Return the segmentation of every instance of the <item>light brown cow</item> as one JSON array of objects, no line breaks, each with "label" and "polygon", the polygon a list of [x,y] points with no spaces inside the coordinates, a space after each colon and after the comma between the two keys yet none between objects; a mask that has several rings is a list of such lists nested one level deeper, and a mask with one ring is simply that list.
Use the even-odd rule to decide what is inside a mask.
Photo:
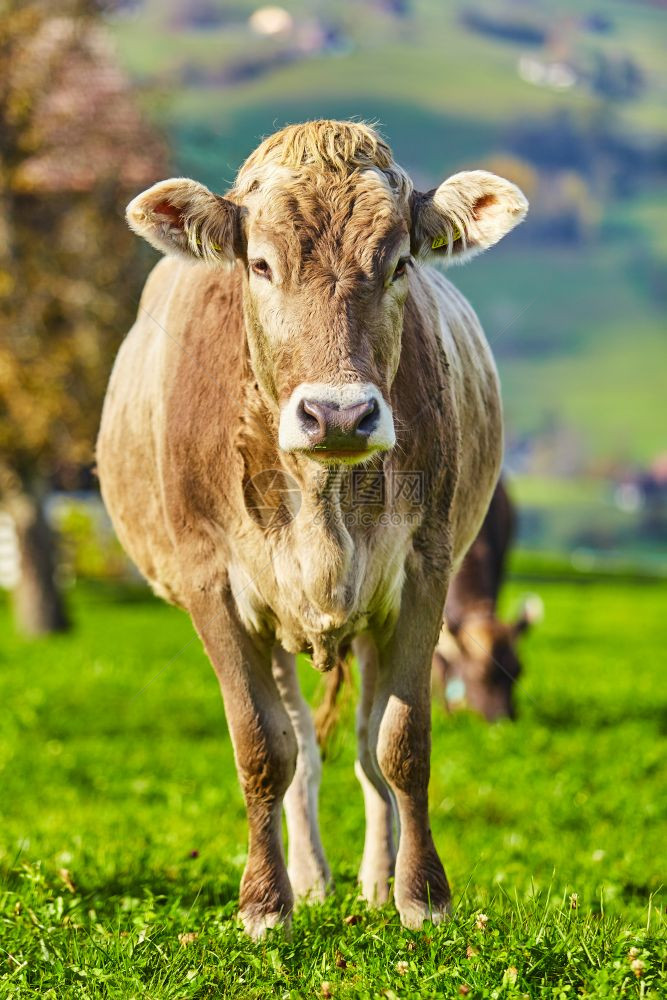
[{"label": "light brown cow", "polygon": [[[122,346],[109,385],[98,445],[98,465],[104,497],[122,543],[158,593],[188,610],[219,677],[249,820],[248,860],[241,882],[240,915],[252,936],[289,917],[295,898],[321,898],[330,878],[316,822],[320,763],[310,715],[298,689],[293,654],[308,650],[317,669],[327,671],[355,640],[363,674],[358,770],[367,806],[367,832],[360,877],[368,901],[385,901],[395,865],[395,901],[403,923],[411,928],[446,914],[450,890],[429,827],[430,669],[449,577],[478,530],[498,475],[501,451],[501,412],[495,368],[477,319],[464,298],[437,272],[418,263],[436,257],[450,263],[492,246],[522,218],[528,205],[518,188],[481,170],[457,174],[429,194],[418,194],[382,139],[367,125],[321,121],[287,128],[265,140],[244,164],[230,193],[221,198],[192,180],[173,179],[156,185],[129,204],[130,226],[167,255],[148,278],[136,324]],[[282,799],[288,816],[289,864],[285,864],[281,832]],[[398,853],[393,859],[392,799],[400,822]]]}]

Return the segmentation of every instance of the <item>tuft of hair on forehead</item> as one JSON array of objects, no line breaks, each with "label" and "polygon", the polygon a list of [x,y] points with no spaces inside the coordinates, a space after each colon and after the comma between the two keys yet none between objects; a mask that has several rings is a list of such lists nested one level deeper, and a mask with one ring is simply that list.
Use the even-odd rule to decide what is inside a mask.
[{"label": "tuft of hair on forehead", "polygon": [[403,170],[394,161],[391,148],[373,127],[363,122],[316,120],[286,127],[266,138],[248,158],[239,171],[234,191],[242,195],[262,181],[263,177],[271,174],[273,168],[281,167],[298,172],[308,170],[334,173],[342,178],[356,171],[373,168],[384,174],[392,187],[407,195],[411,186],[409,179]]}]

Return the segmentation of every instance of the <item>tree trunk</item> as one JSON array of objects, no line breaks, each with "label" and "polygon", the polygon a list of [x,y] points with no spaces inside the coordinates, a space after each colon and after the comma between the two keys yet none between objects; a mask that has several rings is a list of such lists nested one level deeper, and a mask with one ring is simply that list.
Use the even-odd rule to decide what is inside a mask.
[{"label": "tree trunk", "polygon": [[30,494],[22,494],[13,501],[9,509],[14,520],[17,538],[20,564],[19,580],[13,592],[15,622],[20,631],[30,636],[36,636],[66,630],[69,624],[62,596],[56,582],[57,549],[55,536],[46,519],[42,500]]}]

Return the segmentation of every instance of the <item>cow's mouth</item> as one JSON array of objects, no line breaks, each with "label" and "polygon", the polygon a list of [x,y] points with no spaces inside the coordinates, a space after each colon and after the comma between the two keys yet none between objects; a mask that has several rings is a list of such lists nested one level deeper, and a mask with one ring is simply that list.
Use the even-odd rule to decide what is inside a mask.
[{"label": "cow's mouth", "polygon": [[356,464],[370,458],[377,452],[376,448],[368,447],[361,449],[337,448],[331,448],[323,446],[316,446],[309,449],[304,449],[301,453],[308,457],[324,463],[334,462],[344,464]]}]

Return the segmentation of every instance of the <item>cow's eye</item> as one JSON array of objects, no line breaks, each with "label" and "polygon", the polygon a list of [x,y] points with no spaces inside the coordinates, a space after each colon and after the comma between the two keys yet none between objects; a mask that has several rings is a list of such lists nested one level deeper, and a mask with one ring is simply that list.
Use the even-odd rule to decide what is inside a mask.
[{"label": "cow's eye", "polygon": [[259,276],[266,279],[271,280],[272,274],[270,267],[265,259],[258,259],[250,260],[250,267],[253,272]]},{"label": "cow's eye", "polygon": [[406,274],[407,270],[407,266],[409,262],[410,258],[408,257],[402,257],[398,262],[395,268],[391,278],[392,282],[398,280]]}]

